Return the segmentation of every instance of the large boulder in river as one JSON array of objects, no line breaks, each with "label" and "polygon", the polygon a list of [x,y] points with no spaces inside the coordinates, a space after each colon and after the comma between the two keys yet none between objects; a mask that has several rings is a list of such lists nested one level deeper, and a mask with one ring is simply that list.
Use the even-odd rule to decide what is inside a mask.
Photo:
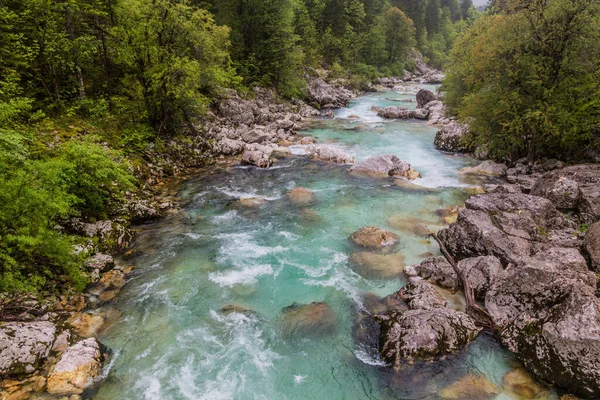
[{"label": "large boulder in river", "polygon": [[459,124],[457,121],[453,121],[446,125],[445,125],[438,131],[434,140],[434,144],[437,149],[450,152],[455,152],[460,153],[472,151],[472,148],[467,145],[465,141],[466,136],[468,133],[468,125]]},{"label": "large boulder in river", "polygon": [[480,330],[472,319],[467,314],[446,308],[436,308],[429,310],[413,309],[406,311],[393,311],[386,314],[375,316],[381,325],[380,344],[380,351],[383,358],[395,368],[399,368],[402,363],[414,359],[428,359],[453,353],[464,347],[476,337]]},{"label": "large boulder in river", "polygon": [[597,222],[588,229],[584,242],[584,248],[589,259],[592,269],[597,272],[600,272],[600,221]]},{"label": "large boulder in river", "polygon": [[419,108],[415,110],[410,110],[405,107],[399,106],[391,106],[382,108],[377,111],[377,115],[383,118],[394,119],[427,119],[429,112],[428,110]]},{"label": "large boulder in river", "polygon": [[547,198],[553,202],[557,208],[566,209],[577,209],[584,220],[590,224],[600,219],[600,164],[581,164],[555,170],[544,174],[541,178],[536,181],[531,190],[531,194]]},{"label": "large boulder in river", "polygon": [[322,144],[320,145],[310,145],[306,148],[306,152],[312,156],[316,160],[331,162],[341,164],[351,164],[355,162],[355,160],[353,156],[347,154],[342,150],[333,146],[329,145]]},{"label": "large boulder in river", "polygon": [[434,101],[438,100],[436,95],[432,92],[430,90],[424,89],[420,89],[417,93],[416,95],[417,105],[418,108],[422,108],[427,104],[433,101]]},{"label": "large boulder in river", "polygon": [[398,236],[392,232],[373,226],[366,226],[353,233],[350,238],[354,243],[362,247],[373,250],[377,250],[389,248],[393,248],[398,242]]},{"label": "large boulder in river", "polygon": [[396,155],[382,155],[380,156],[374,156],[367,159],[354,165],[350,169],[351,172],[362,174],[376,175],[391,176],[404,177],[412,180],[420,177],[420,174],[408,163],[399,159]]},{"label": "large boulder in river", "polygon": [[315,79],[307,85],[309,101],[320,108],[340,108],[346,106],[354,95],[348,90],[341,87],[335,86],[327,83],[321,79]]},{"label": "large boulder in river", "polygon": [[405,268],[405,271],[408,276],[418,276],[438,286],[454,291],[458,290],[460,286],[460,282],[453,268],[444,257],[439,256],[435,257],[428,257],[419,264],[415,266],[409,266]]},{"label": "large boulder in river", "polygon": [[600,395],[600,300],[595,296],[596,278],[590,271],[566,269],[559,259],[552,262],[542,262],[530,261],[508,267],[494,283],[487,294],[485,303],[495,325],[499,329],[501,342],[511,351],[517,354],[529,370],[542,379],[582,396],[596,398]]},{"label": "large boulder in river", "polygon": [[432,284],[419,278],[415,279],[412,279],[407,285],[397,292],[396,297],[405,301],[410,309],[429,310],[446,307],[447,302]]},{"label": "large boulder in river", "polygon": [[50,353],[57,332],[55,325],[47,321],[41,321],[39,322],[12,322],[0,323],[0,376],[5,375],[16,375],[32,373]]},{"label": "large boulder in river", "polygon": [[491,286],[503,269],[500,260],[492,256],[481,256],[479,257],[468,258],[458,262],[457,267],[465,277],[473,290],[475,297],[482,300]]},{"label": "large boulder in river", "polygon": [[92,384],[94,379],[100,374],[102,365],[102,356],[99,344],[95,338],[90,338],[81,341],[70,347],[62,354],[59,360],[52,370],[48,378],[47,385],[47,389],[49,393],[59,395],[79,395],[88,387]]},{"label": "large boulder in river", "polygon": [[518,263],[522,259],[535,255],[553,247],[580,247],[581,241],[576,234],[577,226],[566,218],[546,199],[519,193],[493,193],[470,197],[466,202],[466,209],[460,211],[457,222],[446,229],[440,231],[439,236],[452,255],[458,260],[485,255],[495,256],[505,265]]}]

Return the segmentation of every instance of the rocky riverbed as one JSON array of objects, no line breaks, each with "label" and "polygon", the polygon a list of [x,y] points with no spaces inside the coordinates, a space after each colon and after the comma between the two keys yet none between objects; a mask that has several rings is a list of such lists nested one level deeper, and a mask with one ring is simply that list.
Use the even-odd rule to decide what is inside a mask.
[{"label": "rocky riverbed", "polygon": [[[195,397],[211,393],[234,397],[256,384],[272,395],[291,396],[315,370],[327,375],[332,361],[323,354],[344,358],[344,348],[352,348],[360,366],[346,365],[343,373],[364,386],[359,398],[415,393],[452,398],[493,398],[499,394],[529,398],[557,395],[520,368],[492,367],[472,361],[473,353],[502,354],[501,360],[511,360],[496,343],[512,351],[530,373],[564,391],[590,398],[599,396],[600,325],[596,287],[600,258],[600,166],[592,165],[566,166],[555,159],[530,166],[524,159],[510,166],[437,153],[431,145],[435,131],[415,118],[440,127],[434,142],[440,150],[464,152],[460,138],[466,128],[449,118],[433,90],[422,90],[397,78],[379,82],[395,91],[355,101],[351,92],[316,80],[310,88],[312,103],[278,104],[269,92],[257,90],[252,101],[234,95],[217,106],[206,127],[213,139],[213,151],[228,157],[213,173],[200,175],[182,186],[176,185],[161,198],[131,199],[126,208],[139,221],[166,216],[159,224],[140,231],[136,239],[125,223],[104,220],[91,225],[72,221],[73,228],[88,234],[97,254],[85,264],[94,283],[83,296],[75,294],[40,303],[35,299],[21,299],[21,310],[0,326],[0,372],[8,378],[0,383],[3,399],[27,398],[42,391],[57,397],[133,398],[142,388],[146,396]],[[489,316],[486,326],[464,306],[461,278],[427,235],[439,231],[438,236]],[[171,345],[182,347],[186,334],[196,338],[201,352],[184,362],[182,371],[167,372],[184,361]],[[335,376],[320,383],[309,383],[308,392],[317,397],[324,389],[344,393]],[[303,351],[314,370],[291,368]],[[272,384],[285,377],[272,371],[274,366],[293,377],[290,386]],[[109,251],[136,243],[115,263]],[[190,307],[198,300],[205,313],[189,319]],[[220,374],[237,364],[242,381]],[[215,363],[217,375],[195,364],[205,359]],[[147,357],[167,369],[166,375],[141,361]],[[168,324],[163,313],[182,313]],[[190,240],[199,242],[205,254],[196,253]],[[336,111],[331,121],[331,109],[351,103],[350,108]],[[430,379],[434,370],[437,377],[424,387],[417,382]],[[171,385],[192,378],[193,386]],[[123,307],[113,301],[124,291]],[[217,382],[238,386],[234,393]],[[247,368],[258,368],[259,375],[248,375]],[[158,183],[161,175],[158,171],[149,176]],[[139,338],[139,344],[128,344],[130,336]],[[215,314],[216,303],[229,301]],[[308,121],[312,121],[311,131],[301,131]],[[170,332],[176,337],[155,342]],[[222,354],[226,347],[238,354]],[[171,159],[178,169],[187,166]],[[304,119],[323,114],[325,119]],[[193,378],[183,376],[189,367]],[[206,183],[207,191],[197,191]]]}]

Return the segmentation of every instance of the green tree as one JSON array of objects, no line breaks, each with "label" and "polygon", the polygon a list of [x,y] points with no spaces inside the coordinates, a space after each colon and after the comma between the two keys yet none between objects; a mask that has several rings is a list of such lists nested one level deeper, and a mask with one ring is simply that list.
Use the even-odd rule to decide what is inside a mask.
[{"label": "green tree", "polygon": [[391,7],[386,13],[386,48],[388,56],[388,62],[393,63],[406,57],[411,48],[416,44],[415,37],[415,28],[412,20],[406,16],[406,14],[396,7]]},{"label": "green tree", "polygon": [[600,35],[600,5],[594,0],[533,0],[525,3],[515,2],[507,4],[508,10],[500,14],[482,17],[460,37],[454,48],[446,83],[448,104],[461,119],[470,122],[475,144],[490,143],[493,156],[500,159],[526,156],[532,160],[544,157],[577,158],[583,156],[585,149],[598,144],[598,133],[600,125],[600,49],[597,45]]},{"label": "green tree", "polygon": [[149,121],[160,135],[165,136],[172,135],[178,127],[185,126],[193,130],[193,118],[201,113],[210,100],[217,92],[219,87],[231,85],[236,82],[234,72],[230,65],[228,50],[229,28],[217,25],[209,12],[195,7],[185,0],[122,0],[117,9],[118,24],[113,28],[112,33],[118,42],[117,62],[121,64],[126,74],[124,82],[129,96],[137,100]]}]

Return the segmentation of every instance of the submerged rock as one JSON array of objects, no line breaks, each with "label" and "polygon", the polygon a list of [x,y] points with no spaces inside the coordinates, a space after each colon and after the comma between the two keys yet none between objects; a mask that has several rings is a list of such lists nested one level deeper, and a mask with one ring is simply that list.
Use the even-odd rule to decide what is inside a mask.
[{"label": "submerged rock", "polygon": [[368,226],[360,229],[351,235],[350,239],[356,244],[363,247],[374,250],[378,250],[386,248],[391,248],[398,243],[398,236],[392,232],[373,226]]},{"label": "submerged rock", "polygon": [[295,204],[300,206],[304,206],[309,205],[315,201],[315,197],[313,192],[307,189],[302,187],[298,187],[291,190],[287,192],[287,196],[290,201]]},{"label": "submerged rock", "polygon": [[355,162],[355,158],[347,154],[340,149],[329,145],[311,145],[306,148],[306,152],[312,156],[315,159],[322,161],[332,162],[340,164],[351,164]]},{"label": "submerged rock", "polygon": [[250,198],[243,198],[235,201],[232,205],[235,208],[257,208],[265,204],[266,203],[266,199],[259,197],[254,197]]},{"label": "submerged rock", "polygon": [[409,163],[402,161],[395,155],[384,155],[380,156],[375,156],[367,159],[354,165],[349,170],[356,173],[377,175],[392,176],[405,177],[411,180],[421,177],[417,171],[413,169]]},{"label": "submerged rock", "polygon": [[53,323],[46,321],[38,322],[12,322],[0,323],[0,375],[16,375],[32,373],[49,354],[55,339],[56,333],[56,327]]},{"label": "submerged rock", "polygon": [[550,391],[544,386],[536,382],[530,374],[524,368],[517,368],[506,373],[503,378],[503,388],[508,394],[517,396],[526,399],[544,399],[550,397]]},{"label": "submerged rock", "polygon": [[366,278],[381,279],[393,279],[402,275],[404,264],[404,258],[400,253],[390,254],[380,254],[369,252],[356,252],[351,255],[349,260],[352,267],[357,273]]},{"label": "submerged rock", "polygon": [[387,222],[389,226],[395,229],[411,233],[415,235],[423,237],[426,237],[432,232],[438,231],[432,224],[415,217],[413,217],[406,215],[396,215],[389,218]]},{"label": "submerged rock", "polygon": [[381,322],[380,350],[383,358],[397,369],[405,361],[413,359],[427,359],[452,353],[462,348],[472,341],[478,334],[480,330],[468,315],[459,311],[452,310],[445,308],[437,308],[429,310],[410,310],[402,312],[396,311],[375,317]]},{"label": "submerged rock", "polygon": [[467,375],[442,390],[439,395],[442,399],[455,400],[490,400],[495,398],[501,391],[488,379],[487,375],[479,374],[477,375]]},{"label": "submerged rock", "polygon": [[101,371],[102,356],[99,345],[96,339],[91,338],[83,340],[70,347],[63,353],[50,373],[47,383],[47,389],[49,393],[60,395],[76,395],[80,394],[93,383],[93,379],[97,377]]},{"label": "submerged rock", "polygon": [[314,302],[309,304],[293,304],[287,307],[282,310],[282,324],[284,336],[294,336],[319,335],[331,333],[336,330],[336,319],[332,309],[324,302]]}]

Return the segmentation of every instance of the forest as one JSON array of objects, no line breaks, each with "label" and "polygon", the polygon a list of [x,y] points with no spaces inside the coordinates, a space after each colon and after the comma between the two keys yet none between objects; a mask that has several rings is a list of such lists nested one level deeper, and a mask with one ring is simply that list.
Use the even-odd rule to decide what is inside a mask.
[{"label": "forest", "polygon": [[[380,77],[399,76],[414,68],[413,50],[419,50],[428,64],[446,71],[445,100],[452,114],[471,125],[470,141],[475,145],[486,144],[493,159],[557,157],[564,159],[583,159],[598,150],[600,118],[600,11],[596,0],[552,0],[496,1],[483,13],[474,9],[471,0],[151,0],[1,0],[0,5],[0,247],[0,292],[56,290],[66,284],[80,289],[87,285],[79,267],[86,254],[72,252],[79,239],[63,226],[71,219],[94,221],[110,217],[120,207],[123,197],[143,185],[131,166],[145,163],[143,152],[150,147],[159,151],[167,140],[193,133],[202,135],[202,119],[213,103],[233,89],[245,96],[252,96],[252,86],[273,87],[283,99],[304,98],[307,79],[319,69],[327,69],[331,78],[345,77],[355,89]],[[204,143],[208,164],[211,143]]]}]

